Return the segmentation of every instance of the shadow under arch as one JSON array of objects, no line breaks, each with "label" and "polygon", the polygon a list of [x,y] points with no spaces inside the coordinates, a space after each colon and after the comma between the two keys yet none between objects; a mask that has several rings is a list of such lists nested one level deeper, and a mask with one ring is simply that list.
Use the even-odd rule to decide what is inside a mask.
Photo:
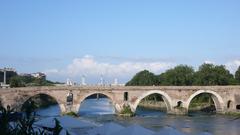
[{"label": "shadow under arch", "polygon": [[172,101],[168,94],[160,90],[151,90],[153,91],[149,91],[144,93],[139,97],[137,99],[134,103],[132,107],[132,111],[135,112],[136,112],[136,110],[138,106],[142,99],[143,99],[148,96],[153,94],[157,94],[161,95],[163,100],[165,104],[167,109],[167,113],[171,112],[172,108]]},{"label": "shadow under arch", "polygon": [[27,96],[23,102],[22,103],[19,109],[22,111],[27,107],[32,107],[30,106],[28,105],[31,104],[32,100],[34,102],[34,106],[31,106],[33,107],[35,107],[31,109],[35,110],[41,109],[43,110],[48,108],[49,107],[53,106],[57,106],[57,108],[54,108],[54,111],[58,112],[59,116],[63,111],[60,104],[59,103],[59,102],[55,97],[50,95],[51,94],[43,93],[38,93],[31,95]]},{"label": "shadow under arch", "polygon": [[228,100],[227,103],[227,109],[231,109],[229,110],[233,109],[233,101],[232,100]]},{"label": "shadow under arch", "polygon": [[[102,99],[106,99],[105,100],[100,102],[108,102],[111,106],[112,110],[113,108],[113,113],[116,113],[115,104],[114,99],[113,101],[113,96],[111,94],[102,92],[92,92],[94,93],[89,93],[83,96],[78,102],[76,109],[77,113],[80,113],[82,111],[81,108],[82,107],[83,107],[85,102],[87,99],[94,100],[97,102]],[[94,107],[94,104],[89,104],[88,107]],[[96,106],[103,109],[104,106],[100,106],[102,105],[98,106]],[[99,100],[97,99],[97,95],[99,95]],[[94,110],[93,111],[94,113]]]},{"label": "shadow under arch", "polygon": [[201,94],[210,94],[215,106],[216,112],[216,113],[220,113],[222,112],[224,108],[223,109],[223,104],[224,104],[223,100],[221,96],[215,92],[211,90],[199,90],[197,91],[191,95],[188,99],[186,103],[186,107],[188,111],[189,114],[189,107],[192,100],[197,96]]}]

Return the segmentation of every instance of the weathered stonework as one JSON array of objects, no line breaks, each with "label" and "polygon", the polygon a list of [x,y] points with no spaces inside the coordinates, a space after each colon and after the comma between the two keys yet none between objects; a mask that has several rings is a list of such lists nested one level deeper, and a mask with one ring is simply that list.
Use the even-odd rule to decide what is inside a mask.
[{"label": "weathered stonework", "polygon": [[[0,89],[0,97],[2,105],[5,106],[9,105],[17,109],[20,109],[24,102],[28,100],[31,97],[38,94],[46,94],[54,98],[58,103],[63,114],[64,113],[70,111],[78,112],[82,101],[89,96],[98,93],[104,94],[111,99],[114,106],[116,110],[116,113],[120,112],[124,104],[129,104],[133,112],[135,111],[138,105],[143,98],[149,95],[156,93],[161,94],[165,103],[167,107],[167,112],[171,114],[186,114],[188,111],[189,105],[192,99],[196,96],[202,93],[207,93],[211,94],[216,107],[217,113],[234,112],[240,112],[235,106],[240,105],[240,86],[116,86],[112,87],[94,86],[75,87],[65,86],[53,86],[49,87],[32,87],[16,88]],[[66,97],[70,90],[73,94],[73,104],[71,108],[67,108],[66,101]],[[176,110],[176,107],[179,101],[181,101],[182,105],[181,109]],[[124,92],[128,92],[128,100],[124,102]]]}]

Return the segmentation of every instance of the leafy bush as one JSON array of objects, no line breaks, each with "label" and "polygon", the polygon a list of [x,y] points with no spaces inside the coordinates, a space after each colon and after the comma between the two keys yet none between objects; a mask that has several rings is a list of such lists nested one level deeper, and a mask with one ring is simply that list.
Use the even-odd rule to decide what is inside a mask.
[{"label": "leafy bush", "polygon": [[[34,125],[35,121],[35,113],[31,112],[31,110],[26,110],[25,115],[20,116],[22,117],[16,117],[15,119],[11,119],[15,116],[12,115],[16,113],[16,112],[8,106],[7,109],[3,107],[0,107],[0,129],[0,133],[3,135],[59,135],[60,131],[61,133],[62,128],[59,121],[56,118],[55,121],[55,127],[53,128],[45,128]],[[66,134],[69,135],[69,133]]]},{"label": "leafy bush", "polygon": [[18,76],[15,76],[11,78],[10,81],[10,86],[13,87],[25,87],[25,83],[22,79],[22,78]]},{"label": "leafy bush", "polygon": [[126,116],[134,116],[134,114],[131,109],[129,105],[124,105],[122,110],[121,110],[120,114]]},{"label": "leafy bush", "polygon": [[79,117],[77,116],[79,115],[74,112],[70,112],[63,114],[66,115],[74,117]]}]

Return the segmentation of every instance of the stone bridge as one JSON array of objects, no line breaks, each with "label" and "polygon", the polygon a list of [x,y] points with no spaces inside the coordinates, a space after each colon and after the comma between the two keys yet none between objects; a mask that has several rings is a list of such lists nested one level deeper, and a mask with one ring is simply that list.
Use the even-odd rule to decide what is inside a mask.
[{"label": "stone bridge", "polygon": [[[0,100],[2,105],[5,106],[9,105],[14,108],[18,109],[31,97],[38,94],[45,94],[50,96],[54,98],[58,103],[60,107],[62,113],[70,111],[78,112],[81,104],[88,96],[99,93],[106,95],[112,102],[114,107],[115,107],[116,113],[120,112],[124,105],[129,105],[134,113],[138,105],[143,98],[149,95],[156,93],[160,94],[162,96],[167,108],[167,113],[172,114],[187,114],[191,100],[196,96],[202,93],[206,93],[210,94],[214,102],[216,109],[217,113],[236,112],[240,112],[240,86],[117,86],[107,87],[101,86],[84,86],[80,87],[62,86],[52,86],[50,87],[32,87],[14,88],[0,89]],[[73,95],[73,100],[70,109],[67,104],[66,98],[70,91]],[[177,106],[181,105],[181,108],[177,107]]]}]

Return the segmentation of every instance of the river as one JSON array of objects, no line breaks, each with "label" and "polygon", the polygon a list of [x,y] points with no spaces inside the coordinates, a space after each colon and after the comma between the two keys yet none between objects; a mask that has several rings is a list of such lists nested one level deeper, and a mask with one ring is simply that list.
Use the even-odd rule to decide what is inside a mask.
[{"label": "river", "polygon": [[[157,131],[165,126],[170,126],[175,128],[185,133],[190,135],[194,135],[204,131],[208,131],[214,135],[240,135],[240,119],[236,119],[232,116],[216,115],[196,114],[189,116],[184,116],[168,115],[165,113],[153,110],[149,110],[138,108],[136,114],[138,114],[134,117],[129,118],[123,117],[119,117],[114,115],[115,111],[111,103],[108,99],[104,98],[100,98],[99,100],[93,99],[88,99],[83,102],[79,110],[79,113],[82,118],[98,123],[115,122],[120,124],[124,126],[127,126],[135,123],[145,127],[152,130]],[[55,116],[59,116],[61,112],[57,104],[48,108],[37,111],[37,115],[38,114],[44,117]]]}]

